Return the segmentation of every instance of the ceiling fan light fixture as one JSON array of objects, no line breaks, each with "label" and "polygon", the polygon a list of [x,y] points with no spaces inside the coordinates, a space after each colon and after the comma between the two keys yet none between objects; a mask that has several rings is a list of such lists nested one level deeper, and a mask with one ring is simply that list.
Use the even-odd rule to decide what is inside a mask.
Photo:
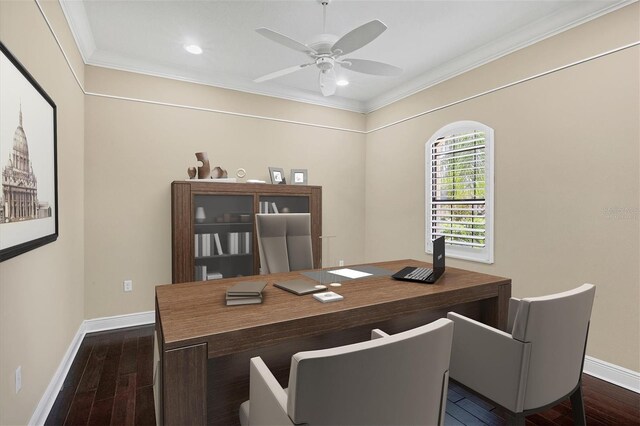
[{"label": "ceiling fan light fixture", "polygon": [[306,54],[313,61],[306,64],[291,67],[265,75],[254,80],[254,82],[259,83],[293,73],[307,66],[315,65],[319,71],[318,82],[323,96],[330,96],[335,94],[337,86],[345,86],[349,84],[346,78],[337,79],[335,70],[337,64],[346,69],[357,72],[367,74],[392,77],[402,73],[402,69],[385,63],[368,60],[348,58],[342,58],[342,56],[360,49],[374,40],[386,30],[388,26],[376,19],[368,22],[350,31],[341,37],[326,33],[326,7],[332,0],[315,0],[323,6],[323,33],[316,36],[307,44],[301,43],[289,37],[264,27],[256,29],[259,34],[272,41],[289,48]]},{"label": "ceiling fan light fixture", "polygon": [[184,45],[184,49],[188,52],[195,55],[198,55],[203,53],[203,49],[199,46],[194,44],[190,44],[188,45]]}]

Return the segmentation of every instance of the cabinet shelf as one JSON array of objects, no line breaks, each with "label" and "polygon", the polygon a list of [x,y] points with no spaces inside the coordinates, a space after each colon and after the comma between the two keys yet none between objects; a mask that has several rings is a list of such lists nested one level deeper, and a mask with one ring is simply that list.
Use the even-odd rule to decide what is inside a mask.
[{"label": "cabinet shelf", "polygon": [[[318,186],[199,182],[200,181],[173,181],[172,189],[172,282],[177,283],[194,281],[208,276],[209,272],[219,273],[225,277],[256,275],[260,270],[257,239],[255,229],[255,214],[262,212],[274,212],[310,213],[314,267],[320,267],[322,249],[320,237],[322,226],[322,188]],[[196,211],[200,220],[204,218],[203,222],[196,222]],[[221,252],[226,254],[201,255]],[[220,217],[227,221],[215,221]],[[229,253],[238,251],[250,253]]]},{"label": "cabinet shelf", "polygon": [[213,222],[197,223],[198,222],[194,223],[195,227],[199,228],[200,227],[214,227],[235,226],[241,225],[244,226],[248,226],[252,227],[254,223],[250,222]]},{"label": "cabinet shelf", "polygon": [[239,253],[237,254],[227,254],[208,256],[200,256],[194,257],[194,261],[203,260],[218,259],[222,258],[237,257],[248,257],[253,256],[253,253]]}]

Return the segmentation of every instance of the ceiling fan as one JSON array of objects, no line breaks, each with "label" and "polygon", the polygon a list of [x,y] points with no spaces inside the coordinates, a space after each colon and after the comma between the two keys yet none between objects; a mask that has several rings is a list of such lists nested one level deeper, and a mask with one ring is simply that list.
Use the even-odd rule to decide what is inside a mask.
[{"label": "ceiling fan", "polygon": [[310,62],[290,67],[265,75],[254,80],[258,83],[280,77],[297,71],[314,64],[320,71],[319,76],[319,83],[321,91],[324,96],[330,96],[335,93],[337,84],[335,70],[336,65],[360,73],[383,76],[396,76],[402,74],[402,69],[385,63],[370,60],[346,58],[341,57],[361,48],[374,40],[386,30],[387,26],[379,20],[373,20],[358,27],[339,38],[334,35],[325,33],[326,15],[326,7],[331,0],[317,0],[323,7],[323,33],[313,38],[309,44],[304,44],[272,30],[265,28],[259,28],[255,30],[263,36],[282,45],[306,54],[311,60]]}]

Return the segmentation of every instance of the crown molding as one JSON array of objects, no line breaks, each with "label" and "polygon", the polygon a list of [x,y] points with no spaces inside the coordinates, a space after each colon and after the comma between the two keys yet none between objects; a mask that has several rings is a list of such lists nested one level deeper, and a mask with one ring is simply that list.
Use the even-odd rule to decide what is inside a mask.
[{"label": "crown molding", "polygon": [[[532,22],[526,26],[510,33],[469,53],[458,57],[436,68],[430,72],[397,87],[365,103],[364,114],[370,113],[441,83],[534,44],[578,26],[638,1],[639,0],[622,0],[612,5],[595,10],[587,16],[564,25],[559,24],[566,20],[566,15],[571,12],[566,9]],[[543,20],[548,27],[554,29],[535,37],[532,33],[534,27],[539,25]],[[514,39],[518,40],[517,45],[509,47]]]},{"label": "crown molding", "polygon": [[83,1],[58,0],[60,5],[78,49],[82,57],[84,63],[87,64],[87,58],[91,57],[97,49],[95,43],[94,37],[90,27]]},{"label": "crown molding", "polygon": [[[85,64],[100,67],[199,84],[315,105],[366,114],[370,113],[500,58],[633,3],[639,0],[621,0],[604,8],[600,2],[584,2],[584,8],[589,8],[590,12],[584,17],[562,25],[571,16],[572,10],[567,7],[518,29],[497,40],[456,58],[420,76],[368,101],[360,101],[336,96],[324,97],[317,93],[293,88],[284,89],[273,86],[256,84],[234,76],[212,76],[183,70],[167,66],[162,67],[152,66],[139,60],[111,55],[97,50],[83,3],[83,1],[59,0],[63,11]],[[534,28],[542,23],[547,27],[548,31],[541,35],[534,35]]]},{"label": "crown molding", "polygon": [[97,52],[85,63],[87,65],[150,76],[164,78],[241,92],[250,94],[267,96],[292,101],[360,113],[364,113],[364,104],[358,101],[334,96],[326,97],[310,92],[296,89],[289,89],[285,92],[265,86],[258,90],[252,83],[248,84],[242,80],[231,77],[225,78],[213,78],[192,73],[188,75],[170,67],[156,67],[152,70],[149,66],[141,62],[127,60],[128,66],[119,66],[120,60],[114,55],[105,55]]}]

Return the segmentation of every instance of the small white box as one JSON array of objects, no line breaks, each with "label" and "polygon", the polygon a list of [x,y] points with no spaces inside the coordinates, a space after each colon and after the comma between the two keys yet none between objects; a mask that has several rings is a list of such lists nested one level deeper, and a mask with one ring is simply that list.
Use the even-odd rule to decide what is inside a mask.
[{"label": "small white box", "polygon": [[320,301],[324,303],[342,300],[344,298],[343,296],[331,291],[329,292],[316,293],[312,295],[315,299]]}]

